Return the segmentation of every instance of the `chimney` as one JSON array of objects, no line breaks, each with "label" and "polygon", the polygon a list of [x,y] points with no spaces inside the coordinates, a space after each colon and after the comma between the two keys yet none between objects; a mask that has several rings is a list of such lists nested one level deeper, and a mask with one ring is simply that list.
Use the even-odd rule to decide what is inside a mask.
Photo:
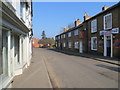
[{"label": "chimney", "polygon": [[65,27],[64,26],[64,30],[65,32],[69,30],[69,28]]},{"label": "chimney", "polygon": [[102,11],[103,11],[109,8],[109,7],[104,6],[103,8],[102,6]]},{"label": "chimney", "polygon": [[81,24],[82,22],[82,20],[81,22],[78,18],[75,22],[75,27]]},{"label": "chimney", "polygon": [[91,18],[91,16],[87,16],[89,15],[85,12],[84,17],[84,21],[85,21]]}]

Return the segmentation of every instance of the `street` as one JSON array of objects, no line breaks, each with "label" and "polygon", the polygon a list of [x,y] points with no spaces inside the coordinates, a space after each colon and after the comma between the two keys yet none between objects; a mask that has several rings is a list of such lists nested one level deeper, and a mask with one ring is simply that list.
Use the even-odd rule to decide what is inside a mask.
[{"label": "street", "polygon": [[48,73],[53,87],[58,88],[118,88],[118,72],[116,71],[118,67],[118,66],[111,64],[90,59],[82,57],[70,55],[68,55],[48,49],[34,48],[33,50],[33,54],[35,53],[39,53],[39,57],[41,56],[43,59],[47,68]]}]

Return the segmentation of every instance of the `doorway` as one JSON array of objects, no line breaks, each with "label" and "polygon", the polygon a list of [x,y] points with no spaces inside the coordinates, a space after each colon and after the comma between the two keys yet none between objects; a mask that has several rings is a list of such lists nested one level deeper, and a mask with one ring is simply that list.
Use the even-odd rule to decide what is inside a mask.
[{"label": "doorway", "polygon": [[82,41],[80,41],[79,46],[79,52],[82,53],[83,53],[83,48]]},{"label": "doorway", "polygon": [[112,34],[110,35],[104,35],[104,56],[114,57],[113,56],[113,47],[112,49],[113,45],[112,47],[113,38],[112,40]]},{"label": "doorway", "polygon": [[107,49],[107,56],[111,56],[111,37],[109,36],[107,36],[107,47],[106,45]]}]

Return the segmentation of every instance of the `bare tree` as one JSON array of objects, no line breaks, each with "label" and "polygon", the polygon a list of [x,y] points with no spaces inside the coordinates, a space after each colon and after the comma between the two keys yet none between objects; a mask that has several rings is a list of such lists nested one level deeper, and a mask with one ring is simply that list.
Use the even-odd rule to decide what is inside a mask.
[{"label": "bare tree", "polygon": [[72,28],[75,27],[74,23],[70,23],[69,25],[68,23],[68,28]]}]

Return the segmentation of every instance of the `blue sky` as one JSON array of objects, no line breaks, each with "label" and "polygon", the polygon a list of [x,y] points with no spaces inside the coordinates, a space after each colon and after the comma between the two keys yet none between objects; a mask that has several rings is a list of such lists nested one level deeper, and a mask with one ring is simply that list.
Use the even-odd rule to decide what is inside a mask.
[{"label": "blue sky", "polygon": [[83,20],[83,16],[85,12],[87,12],[89,16],[93,16],[102,11],[102,7],[105,6],[109,6],[109,7],[117,3],[115,2],[33,2],[33,33],[34,33],[33,37],[35,37],[39,39],[41,39],[41,35],[43,30],[45,30],[46,36],[52,38],[50,37],[55,37],[56,35],[60,33],[60,31],[64,26],[68,26],[68,24],[73,23],[78,17],[82,22]]}]

